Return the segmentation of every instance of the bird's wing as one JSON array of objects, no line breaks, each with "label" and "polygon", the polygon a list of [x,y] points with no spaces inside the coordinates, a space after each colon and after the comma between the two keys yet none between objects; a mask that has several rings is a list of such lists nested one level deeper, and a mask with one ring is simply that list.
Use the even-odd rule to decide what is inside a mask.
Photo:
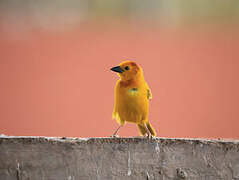
[{"label": "bird's wing", "polygon": [[147,92],[147,97],[148,99],[152,99],[152,94],[150,89],[148,87]]},{"label": "bird's wing", "polygon": [[152,94],[150,89],[147,83],[145,81],[147,92],[147,99],[152,99]]}]

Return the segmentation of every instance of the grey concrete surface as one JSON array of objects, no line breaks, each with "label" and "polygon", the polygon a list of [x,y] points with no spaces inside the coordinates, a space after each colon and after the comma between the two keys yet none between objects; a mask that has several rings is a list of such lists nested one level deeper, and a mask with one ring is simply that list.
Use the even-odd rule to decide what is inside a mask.
[{"label": "grey concrete surface", "polygon": [[179,180],[183,179],[196,180],[239,180],[239,140],[216,140],[194,139],[171,139],[161,138],[149,139],[137,137],[127,138],[58,138],[36,137],[20,137],[0,136],[0,180],[142,180]]}]

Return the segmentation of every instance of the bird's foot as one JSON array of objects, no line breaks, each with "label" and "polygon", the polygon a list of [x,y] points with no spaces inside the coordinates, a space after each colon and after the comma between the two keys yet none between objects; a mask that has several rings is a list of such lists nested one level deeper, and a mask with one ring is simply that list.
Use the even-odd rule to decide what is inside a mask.
[{"label": "bird's foot", "polygon": [[113,138],[119,138],[121,136],[117,135],[114,134],[109,137]]},{"label": "bird's foot", "polygon": [[149,133],[148,133],[144,136],[148,139],[153,139],[153,136]]}]

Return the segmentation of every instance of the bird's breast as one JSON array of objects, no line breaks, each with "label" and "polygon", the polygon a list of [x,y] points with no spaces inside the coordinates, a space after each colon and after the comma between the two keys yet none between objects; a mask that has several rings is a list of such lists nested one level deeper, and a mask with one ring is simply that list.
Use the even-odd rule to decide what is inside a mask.
[{"label": "bird's breast", "polygon": [[148,113],[148,101],[144,92],[143,89],[134,87],[131,88],[125,89],[124,89],[120,92],[117,103],[118,103],[118,112],[121,117],[127,121],[132,122],[138,121],[144,117],[146,117]]},{"label": "bird's breast", "polygon": [[128,91],[128,95],[130,96],[134,96],[138,94],[139,93],[138,88],[130,88]]}]

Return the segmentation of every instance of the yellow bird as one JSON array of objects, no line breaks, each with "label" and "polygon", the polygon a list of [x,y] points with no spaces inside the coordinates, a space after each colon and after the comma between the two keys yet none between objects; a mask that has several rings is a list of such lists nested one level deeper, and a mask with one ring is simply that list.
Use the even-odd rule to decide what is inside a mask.
[{"label": "yellow bird", "polygon": [[130,61],[124,61],[118,66],[111,68],[112,71],[117,72],[120,78],[117,82],[115,86],[115,101],[114,108],[112,116],[120,125],[118,129],[114,132],[113,136],[117,136],[116,135],[118,131],[125,123],[125,122],[136,123],[141,135],[150,137],[151,136],[156,136],[156,132],[152,126],[149,122],[148,118],[149,110],[149,101],[152,97],[151,91],[144,79],[143,71],[141,67],[134,62]]}]

